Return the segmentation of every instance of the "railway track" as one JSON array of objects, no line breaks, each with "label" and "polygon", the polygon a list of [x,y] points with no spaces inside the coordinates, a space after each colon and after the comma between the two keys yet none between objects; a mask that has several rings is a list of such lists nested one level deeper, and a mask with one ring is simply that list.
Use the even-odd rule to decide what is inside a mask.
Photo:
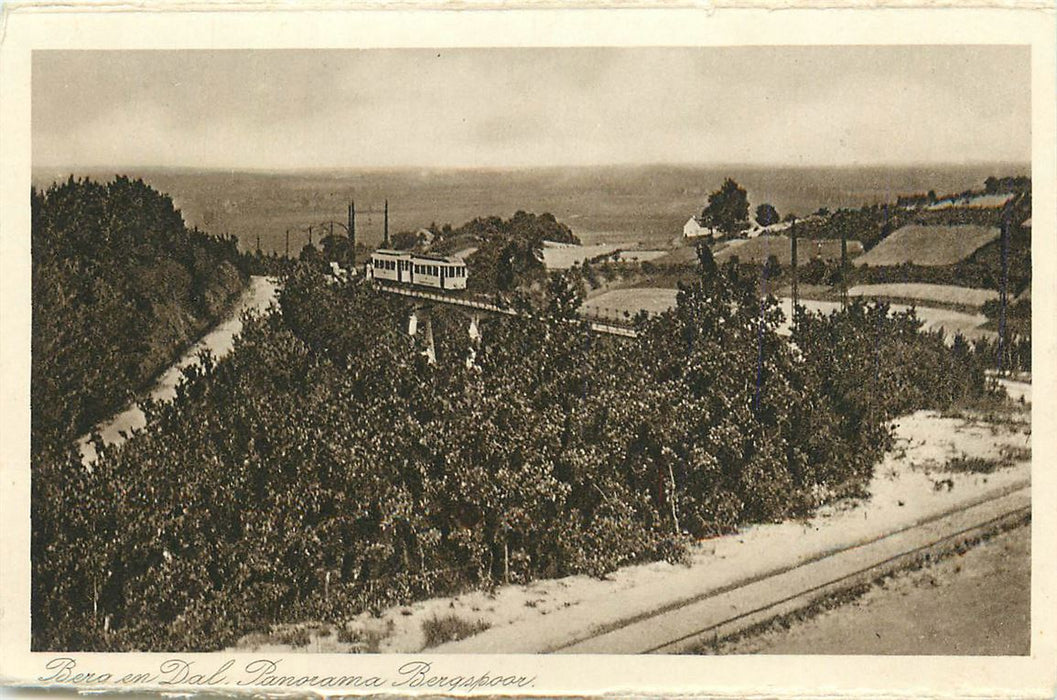
[{"label": "railway track", "polygon": [[1031,521],[1031,483],[1025,481],[889,532],[844,546],[725,586],[700,591],[697,595],[660,604],[648,612],[611,621],[584,624],[537,644],[521,641],[531,635],[518,634],[517,625],[484,633],[462,641],[438,647],[436,651],[454,653],[602,653],[607,654],[684,653],[743,632],[763,623],[810,607],[831,596],[962,548],[996,533]]},{"label": "railway track", "polygon": [[[419,290],[386,285],[378,285],[378,289],[383,292],[418,299],[490,313],[512,316],[520,315],[518,311],[492,303],[470,298],[457,297]],[[637,338],[638,334],[635,328],[592,320],[588,318],[591,331],[593,332],[629,338]]]}]

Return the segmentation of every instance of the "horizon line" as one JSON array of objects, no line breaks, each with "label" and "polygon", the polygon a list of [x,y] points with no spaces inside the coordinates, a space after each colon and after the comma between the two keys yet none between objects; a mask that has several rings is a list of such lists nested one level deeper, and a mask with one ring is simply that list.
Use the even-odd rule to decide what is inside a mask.
[{"label": "horizon line", "polygon": [[990,160],[946,161],[885,161],[835,164],[819,163],[739,163],[725,162],[707,163],[654,161],[646,162],[617,162],[586,164],[522,165],[379,165],[281,167],[168,165],[153,164],[123,165],[102,164],[88,165],[31,165],[32,171],[61,171],[72,174],[78,171],[114,171],[116,176],[122,171],[140,170],[205,173],[237,173],[263,175],[342,173],[353,172],[405,172],[409,171],[444,172],[497,172],[562,170],[660,168],[691,169],[764,169],[768,168],[795,169],[917,168],[936,167],[941,168],[999,166],[1027,167],[1030,175],[1032,160]]}]

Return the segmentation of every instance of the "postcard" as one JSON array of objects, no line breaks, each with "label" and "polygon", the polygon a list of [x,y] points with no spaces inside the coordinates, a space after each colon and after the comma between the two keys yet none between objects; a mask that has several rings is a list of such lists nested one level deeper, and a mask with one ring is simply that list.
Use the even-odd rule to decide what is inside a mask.
[{"label": "postcard", "polygon": [[0,248],[3,252],[0,678],[10,688],[181,694],[842,697],[1052,697],[1057,687],[1054,430],[1056,18],[1052,8],[335,9],[140,8],[9,6],[0,43]]}]

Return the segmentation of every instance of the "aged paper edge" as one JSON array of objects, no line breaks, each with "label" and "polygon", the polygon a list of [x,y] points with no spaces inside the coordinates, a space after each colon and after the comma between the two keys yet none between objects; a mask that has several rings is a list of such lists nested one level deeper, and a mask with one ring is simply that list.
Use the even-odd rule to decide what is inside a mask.
[{"label": "aged paper edge", "polygon": [[[444,657],[426,654],[360,657],[291,654],[283,659],[288,674],[323,672],[339,660],[351,673],[388,672],[408,660],[426,659],[448,674],[476,674],[492,666],[539,679],[528,695],[577,695],[755,697],[1053,697],[1057,662],[1054,566],[1045,553],[1055,551],[1054,471],[1055,443],[1051,436],[1053,376],[1057,351],[1054,334],[1056,237],[1054,123],[1054,27],[1052,6],[1041,3],[981,3],[968,9],[963,2],[878,2],[816,3],[757,2],[667,3],[665,10],[637,11],[638,3],[607,3],[611,9],[550,9],[559,3],[517,3],[520,12],[491,12],[497,3],[359,3],[352,10],[330,11],[337,3],[314,3],[312,13],[273,3],[140,3],[8,3],[4,8],[0,69],[0,205],[3,310],[0,326],[0,364],[3,372],[0,515],[4,536],[0,541],[2,620],[0,635],[1,682],[31,687],[52,654],[28,653],[28,439],[29,225],[28,216],[30,51],[36,48],[138,48],[411,46],[499,46],[809,44],[903,43],[1032,44],[1034,222],[1046,235],[1034,236],[1035,370],[1034,474],[1032,649],[1031,657],[634,657],[562,657],[506,656]],[[127,673],[151,670],[172,654],[73,654],[85,668]],[[187,654],[205,669],[233,657],[239,665],[255,658],[254,654]],[[475,9],[473,13],[451,13],[450,9]],[[210,695],[233,695],[213,688]],[[936,7],[946,7],[938,23]]]}]

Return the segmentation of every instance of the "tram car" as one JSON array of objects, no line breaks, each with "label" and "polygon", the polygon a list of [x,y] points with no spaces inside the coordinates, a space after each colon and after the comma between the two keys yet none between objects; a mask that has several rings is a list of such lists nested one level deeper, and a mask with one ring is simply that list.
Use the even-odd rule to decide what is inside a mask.
[{"label": "tram car", "polygon": [[444,290],[465,290],[467,283],[467,268],[464,260],[460,258],[429,255],[397,250],[379,249],[372,254],[367,270],[368,278]]}]

